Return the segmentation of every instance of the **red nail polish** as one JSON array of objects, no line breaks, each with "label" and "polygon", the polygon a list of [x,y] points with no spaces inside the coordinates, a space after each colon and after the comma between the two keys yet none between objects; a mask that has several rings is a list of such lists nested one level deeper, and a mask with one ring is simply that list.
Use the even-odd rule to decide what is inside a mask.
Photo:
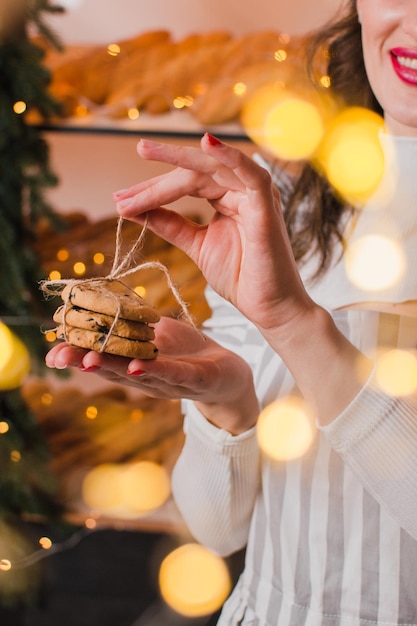
[{"label": "red nail polish", "polygon": [[147,373],[145,371],[141,370],[135,370],[131,371],[127,371],[127,375],[134,376],[143,376]]},{"label": "red nail polish", "polygon": [[96,366],[86,367],[80,366],[79,369],[80,371],[85,372],[94,372],[100,369],[100,367]]},{"label": "red nail polish", "polygon": [[206,133],[207,141],[208,139],[209,144],[213,146],[217,146],[222,145],[222,143],[218,138],[214,136],[209,133]]}]

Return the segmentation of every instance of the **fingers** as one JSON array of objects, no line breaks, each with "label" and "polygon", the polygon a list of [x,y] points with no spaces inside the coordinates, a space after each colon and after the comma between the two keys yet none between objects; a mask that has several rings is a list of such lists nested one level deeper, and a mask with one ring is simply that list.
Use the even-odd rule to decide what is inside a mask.
[{"label": "fingers", "polygon": [[101,369],[122,372],[126,371],[129,360],[123,357],[105,354],[73,346],[66,343],[62,342],[52,348],[45,357],[45,362],[48,367],[58,369],[77,368],[83,371],[95,371]]},{"label": "fingers", "polygon": [[[224,159],[224,163],[199,148],[169,144],[162,144],[146,140],[141,140],[138,145],[138,153],[145,159],[154,160],[177,166],[175,170],[135,185],[127,189],[116,191],[113,195],[118,213],[127,219],[131,219],[144,212],[156,209],[163,205],[169,204],[187,195],[214,200],[221,198],[229,190],[244,191],[242,184],[229,164],[235,164],[241,153],[225,144],[221,144],[221,148],[226,154],[230,152],[229,157]],[[251,158],[245,157],[242,163],[251,164]]]},{"label": "fingers", "polygon": [[69,345],[63,342],[56,345],[49,351],[45,358],[45,363],[49,368],[62,369],[69,367],[82,367],[84,357],[87,352],[88,351],[81,348],[77,348]]},{"label": "fingers", "polygon": [[199,171],[205,173],[211,173],[216,166],[216,159],[205,154],[198,147],[173,144],[164,144],[151,141],[142,138],[138,143],[137,148],[138,154],[143,158],[149,160],[159,161],[186,169]]}]

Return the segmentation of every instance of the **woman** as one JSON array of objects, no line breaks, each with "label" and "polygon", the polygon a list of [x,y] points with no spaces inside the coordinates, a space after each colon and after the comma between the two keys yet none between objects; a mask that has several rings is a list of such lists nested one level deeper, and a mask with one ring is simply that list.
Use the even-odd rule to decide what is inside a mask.
[{"label": "woman", "polygon": [[[172,172],[115,194],[119,214],[142,223],[145,213],[153,230],[187,252],[200,267],[212,288],[206,293],[214,315],[205,325],[206,341],[187,324],[167,319],[157,325],[160,356],[153,362],[128,361],[59,345],[46,357],[49,367],[75,366],[136,387],[155,397],[185,398],[186,442],[173,474],[173,494],[195,538],[224,556],[247,545],[245,570],[220,616],[220,625],[309,626],[417,625],[417,405],[413,397],[394,398],[378,389],[372,356],[384,332],[394,346],[417,345],[417,282],[414,246],[417,229],[417,187],[414,181],[417,156],[417,5],[415,0],[360,0],[348,2],[347,17],[320,36],[320,43],[331,41],[329,70],[335,92],[347,102],[382,111],[401,164],[395,199],[384,208],[378,219],[395,218],[405,244],[408,265],[401,285],[375,294],[351,286],[345,275],[341,238],[351,210],[329,193],[329,186],[307,165],[287,203],[284,218],[279,194],[268,171],[246,156],[206,134],[199,149],[139,141],[139,156],[177,166]],[[314,443],[300,459],[277,463],[260,454],[255,428],[260,408],[295,388],[313,408],[318,429]],[[161,206],[187,194],[207,198],[216,211],[209,225],[198,226]],[[364,211],[357,221],[357,230],[370,228]],[[359,356],[365,364],[359,377],[357,366]]]}]

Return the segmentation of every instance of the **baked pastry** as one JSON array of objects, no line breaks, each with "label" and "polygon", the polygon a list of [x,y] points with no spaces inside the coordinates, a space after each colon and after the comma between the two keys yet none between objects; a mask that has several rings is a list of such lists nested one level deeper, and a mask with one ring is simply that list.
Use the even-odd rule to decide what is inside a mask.
[{"label": "baked pastry", "polygon": [[88,349],[132,358],[149,359],[157,358],[158,350],[152,341],[155,336],[153,324],[160,320],[159,312],[131,289],[118,280],[96,279],[95,280],[66,285],[60,294],[64,303],[56,311],[53,318],[58,324],[57,337],[66,341],[72,345]]},{"label": "baked pastry", "polygon": [[84,329],[92,332],[107,333],[112,329],[112,333],[120,337],[141,341],[153,340],[155,336],[154,328],[145,322],[122,319],[115,320],[113,316],[102,313],[91,311],[75,306],[70,305],[68,306],[62,305],[56,311],[52,319],[59,324],[67,324],[75,328]]},{"label": "baked pastry", "polygon": [[66,325],[65,330],[63,325],[59,325],[56,331],[58,338],[63,339],[72,345],[100,352],[105,352],[109,354],[124,356],[130,358],[135,358],[147,360],[156,358],[158,352],[157,348],[152,342],[135,340],[117,336],[112,334],[108,335],[98,331],[92,331],[73,327]]}]

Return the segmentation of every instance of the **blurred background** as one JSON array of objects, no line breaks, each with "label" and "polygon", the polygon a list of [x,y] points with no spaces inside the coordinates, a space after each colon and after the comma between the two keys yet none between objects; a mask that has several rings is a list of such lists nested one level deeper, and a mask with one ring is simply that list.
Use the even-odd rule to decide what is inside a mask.
[{"label": "blurred background", "polygon": [[[4,0],[0,6],[0,251],[0,481],[0,626],[205,626],[214,624],[223,603],[242,568],[244,552],[222,560],[194,543],[170,495],[170,473],[183,443],[181,408],[178,402],[149,400],[131,390],[103,382],[90,373],[48,373],[43,366],[45,352],[57,341],[52,316],[61,299],[44,299],[39,290],[40,281],[105,277],[111,268],[115,250],[116,217],[111,192],[163,171],[165,167],[138,161],[135,144],[142,135],[196,146],[203,132],[209,128],[249,154],[259,149],[256,125],[242,123],[243,103],[261,86],[294,84],[304,90],[303,62],[306,36],[340,10],[341,0],[283,0],[246,3],[233,0],[117,0],[63,0],[60,12],[49,0]],[[204,297],[205,281],[193,263],[181,252],[147,232],[142,252],[143,258],[164,263],[198,325],[211,314]],[[139,271],[129,276],[128,285],[166,315],[179,316],[181,307],[161,273]],[[203,223],[211,208],[186,197],[174,207]],[[128,223],[123,231],[124,253],[140,235],[140,228]],[[262,111],[250,111],[255,121]],[[205,589],[214,602],[207,605]]]}]

